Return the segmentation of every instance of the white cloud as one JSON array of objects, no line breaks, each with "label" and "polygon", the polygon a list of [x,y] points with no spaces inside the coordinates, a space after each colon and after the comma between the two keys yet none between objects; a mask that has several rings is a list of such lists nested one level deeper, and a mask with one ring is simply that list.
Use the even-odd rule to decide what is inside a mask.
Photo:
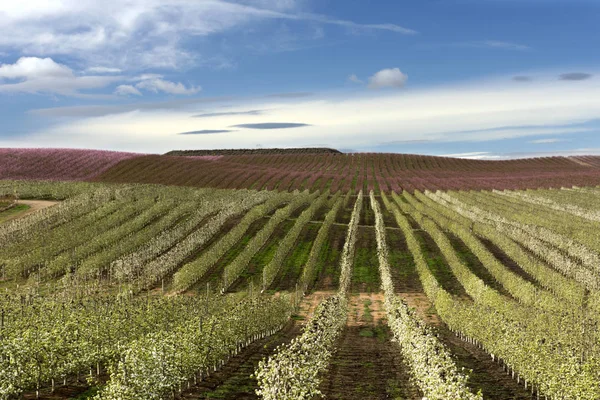
[{"label": "white cloud", "polygon": [[131,81],[135,81],[137,82],[147,80],[155,79],[159,79],[163,78],[163,75],[159,74],[149,73],[145,74],[144,74],[131,78]]},{"label": "white cloud", "polygon": [[359,84],[365,83],[363,81],[358,78],[356,74],[352,74],[348,76],[348,80],[351,82]]},{"label": "white cloud", "polygon": [[143,94],[137,89],[133,86],[129,85],[120,85],[115,89],[115,94],[123,96],[133,95],[140,96]]},{"label": "white cloud", "polygon": [[14,64],[4,64],[0,65],[0,78],[15,79],[21,78],[62,77],[72,77],[73,73],[71,69],[64,65],[59,64],[55,62],[50,58],[22,57]]},{"label": "white cloud", "polygon": [[307,2],[300,0],[247,0],[236,3],[223,0],[203,0],[197,1],[175,0],[66,0],[30,0],[26,1],[3,1],[0,13],[0,25],[6,34],[0,36],[0,51],[6,50],[22,54],[51,55],[68,55],[74,59],[82,60],[93,68],[104,64],[118,69],[177,68],[193,63],[208,62],[212,57],[197,53],[198,47],[192,52],[186,49],[185,43],[194,37],[211,35],[245,27],[252,23],[277,19],[343,27],[356,31],[365,30],[375,30],[409,34],[416,32],[395,24],[363,24],[305,12]]},{"label": "white cloud", "polygon": [[[27,93],[44,93],[57,94],[69,96],[86,96],[80,93],[81,90],[102,88],[124,78],[117,76],[78,76],[68,67],[62,64],[59,64],[50,58],[23,57],[13,64],[4,64],[0,66],[0,92]],[[1,83],[2,79],[10,81]]]},{"label": "white cloud", "polygon": [[547,139],[539,139],[530,141],[527,143],[536,144],[548,144],[562,142],[566,141],[564,139],[554,138],[549,138]]},{"label": "white cloud", "polygon": [[160,78],[149,78],[151,79],[146,79],[136,84],[136,88],[148,90],[156,93],[161,92],[170,94],[187,95],[195,94],[202,90],[200,86],[194,86],[186,87],[181,83],[176,83],[164,80]]},{"label": "white cloud", "polygon": [[402,73],[399,68],[395,68],[391,69],[384,69],[376,73],[369,78],[369,82],[368,87],[372,89],[378,89],[390,87],[396,88],[400,88],[404,86],[408,78],[406,74]]},{"label": "white cloud", "polygon": [[103,67],[92,67],[85,70],[90,73],[103,74],[117,74],[122,72],[123,71],[119,68]]},{"label": "white cloud", "polygon": [[[134,95],[138,96],[142,94],[139,89],[143,89],[156,93],[160,92],[178,95],[186,95],[197,94],[201,89],[200,85],[187,87],[183,84],[164,80],[162,75],[156,74],[144,74],[130,79],[119,75],[78,75],[66,65],[57,63],[51,58],[23,57],[13,64],[0,64],[0,92],[27,93],[45,93],[84,97],[89,96],[80,92],[84,90],[104,88],[109,85],[126,79],[133,82],[137,82],[136,86],[130,85],[119,85],[114,93],[118,95]],[[92,67],[85,71],[100,73],[116,73],[119,69],[100,67]]]}]

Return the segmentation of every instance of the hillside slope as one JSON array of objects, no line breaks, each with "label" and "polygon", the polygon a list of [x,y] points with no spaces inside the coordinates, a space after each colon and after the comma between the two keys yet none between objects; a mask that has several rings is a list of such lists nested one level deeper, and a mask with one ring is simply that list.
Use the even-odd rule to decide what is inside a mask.
[{"label": "hillside slope", "polygon": [[123,160],[140,156],[140,154],[134,153],[117,152],[96,150],[62,149],[28,149],[6,148],[0,150],[0,179],[9,179],[13,180],[26,179],[55,180],[88,180],[105,171]]},{"label": "hillside slope", "polygon": [[443,157],[398,154],[356,153],[352,154],[275,154],[204,156],[196,157],[159,156],[153,155],[125,160],[94,179],[103,182],[141,182],[203,187],[269,189],[283,190],[306,189],[314,190],[327,188],[332,191],[369,190],[397,191],[401,190],[502,189],[546,188],[576,185],[600,185],[600,169],[592,162],[599,157],[585,157],[586,162],[564,157],[553,157],[500,161],[467,160]]},{"label": "hillside slope", "polygon": [[567,186],[594,186],[600,184],[600,156],[576,157],[551,157],[496,161],[474,160],[419,155],[380,153],[365,153],[343,154],[324,149],[319,153],[309,153],[310,149],[213,150],[166,153],[175,155],[154,155],[88,150],[58,149],[0,149],[0,179],[72,180],[123,183],[149,183],[197,187],[265,189],[287,191],[298,189],[342,191],[372,190],[385,192],[407,190],[461,190],[549,188]]}]

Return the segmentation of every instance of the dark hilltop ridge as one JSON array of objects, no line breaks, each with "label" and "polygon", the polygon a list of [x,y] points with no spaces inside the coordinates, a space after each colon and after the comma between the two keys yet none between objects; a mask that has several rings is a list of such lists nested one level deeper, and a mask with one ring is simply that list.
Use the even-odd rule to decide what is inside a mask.
[{"label": "dark hilltop ridge", "polygon": [[255,149],[225,149],[203,150],[175,150],[165,153],[166,156],[203,156],[226,155],[251,155],[274,154],[343,154],[339,150],[328,148],[257,148]]},{"label": "dark hilltop ridge", "polygon": [[177,150],[161,155],[88,150],[60,149],[8,149],[0,149],[0,180],[45,180],[164,184],[181,186],[288,191],[296,190],[357,192],[361,189],[379,192],[426,190],[488,190],[552,188],[600,185],[600,156],[548,157],[491,161],[420,155],[383,153],[343,153],[333,149],[321,148],[214,150]]}]

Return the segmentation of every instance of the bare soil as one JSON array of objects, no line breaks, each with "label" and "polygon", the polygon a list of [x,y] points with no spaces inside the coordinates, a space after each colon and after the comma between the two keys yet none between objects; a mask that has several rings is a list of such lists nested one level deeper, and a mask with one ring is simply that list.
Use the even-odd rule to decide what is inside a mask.
[{"label": "bare soil", "polygon": [[427,323],[434,326],[441,326],[443,323],[437,314],[435,308],[429,299],[424,293],[415,292],[397,293],[397,295],[406,302],[408,306],[415,310],[417,316],[423,320]]},{"label": "bare soil", "polygon": [[305,320],[309,320],[313,315],[317,306],[318,306],[320,302],[336,293],[335,291],[315,291],[309,295],[304,297],[297,312],[299,319]]},{"label": "bare soil", "polygon": [[405,363],[396,344],[391,341],[391,334],[383,318],[382,306],[381,302],[384,298],[379,294],[362,294],[351,297],[351,306],[348,322],[337,343],[337,350],[333,356],[328,370],[322,382],[320,389],[327,399],[342,399],[346,400],[361,399],[421,399],[422,395],[412,381],[408,368]]},{"label": "bare soil", "polygon": [[[5,217],[0,212],[0,223],[6,222],[12,220],[24,217],[42,209],[52,206],[60,202],[55,201],[37,200],[19,200],[18,205],[12,208],[4,211]],[[20,211],[16,211],[19,205],[25,205],[29,207],[25,210]]]}]

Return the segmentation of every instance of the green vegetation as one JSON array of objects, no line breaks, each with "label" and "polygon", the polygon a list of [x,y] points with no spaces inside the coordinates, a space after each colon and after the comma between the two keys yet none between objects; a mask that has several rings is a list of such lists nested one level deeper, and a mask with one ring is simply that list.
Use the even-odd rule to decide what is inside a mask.
[{"label": "green vegetation", "polygon": [[[31,208],[28,204],[17,204],[15,206],[0,212],[0,223],[10,220],[21,215]],[[0,210],[7,206],[3,207],[0,202]]]},{"label": "green vegetation", "polygon": [[[18,190],[21,197],[62,200],[56,205],[30,213],[24,203],[0,212],[0,335],[0,398],[33,397],[36,390],[44,391],[78,375],[89,379],[89,388],[79,384],[80,399],[164,399],[204,379],[204,398],[231,398],[234,393],[251,395],[259,384],[263,398],[298,400],[315,395],[339,346],[353,347],[346,333],[352,328],[351,339],[373,344],[398,342],[404,371],[409,371],[423,397],[441,400],[456,392],[459,399],[477,399],[480,388],[487,398],[521,398],[524,380],[535,397],[593,400],[600,397],[600,329],[600,274],[599,261],[600,188],[502,192],[418,192],[362,196],[325,193],[206,189],[166,186],[44,182],[0,182],[0,197]],[[368,174],[349,172],[355,185],[367,187],[381,166],[368,163]],[[365,376],[380,377],[376,360],[362,359],[353,366]],[[381,378],[388,394],[405,393],[406,386],[388,376]],[[376,293],[377,301],[361,298],[348,318],[348,294]],[[218,372],[222,383],[208,390],[207,374]],[[491,383],[503,367],[516,379]],[[366,384],[362,389],[365,397],[383,388]],[[336,185],[324,174],[313,186]],[[449,327],[435,331],[420,318]],[[474,369],[472,380],[467,380],[462,368]],[[336,361],[336,367],[348,367],[343,357]],[[256,369],[260,358],[268,360]]]}]

